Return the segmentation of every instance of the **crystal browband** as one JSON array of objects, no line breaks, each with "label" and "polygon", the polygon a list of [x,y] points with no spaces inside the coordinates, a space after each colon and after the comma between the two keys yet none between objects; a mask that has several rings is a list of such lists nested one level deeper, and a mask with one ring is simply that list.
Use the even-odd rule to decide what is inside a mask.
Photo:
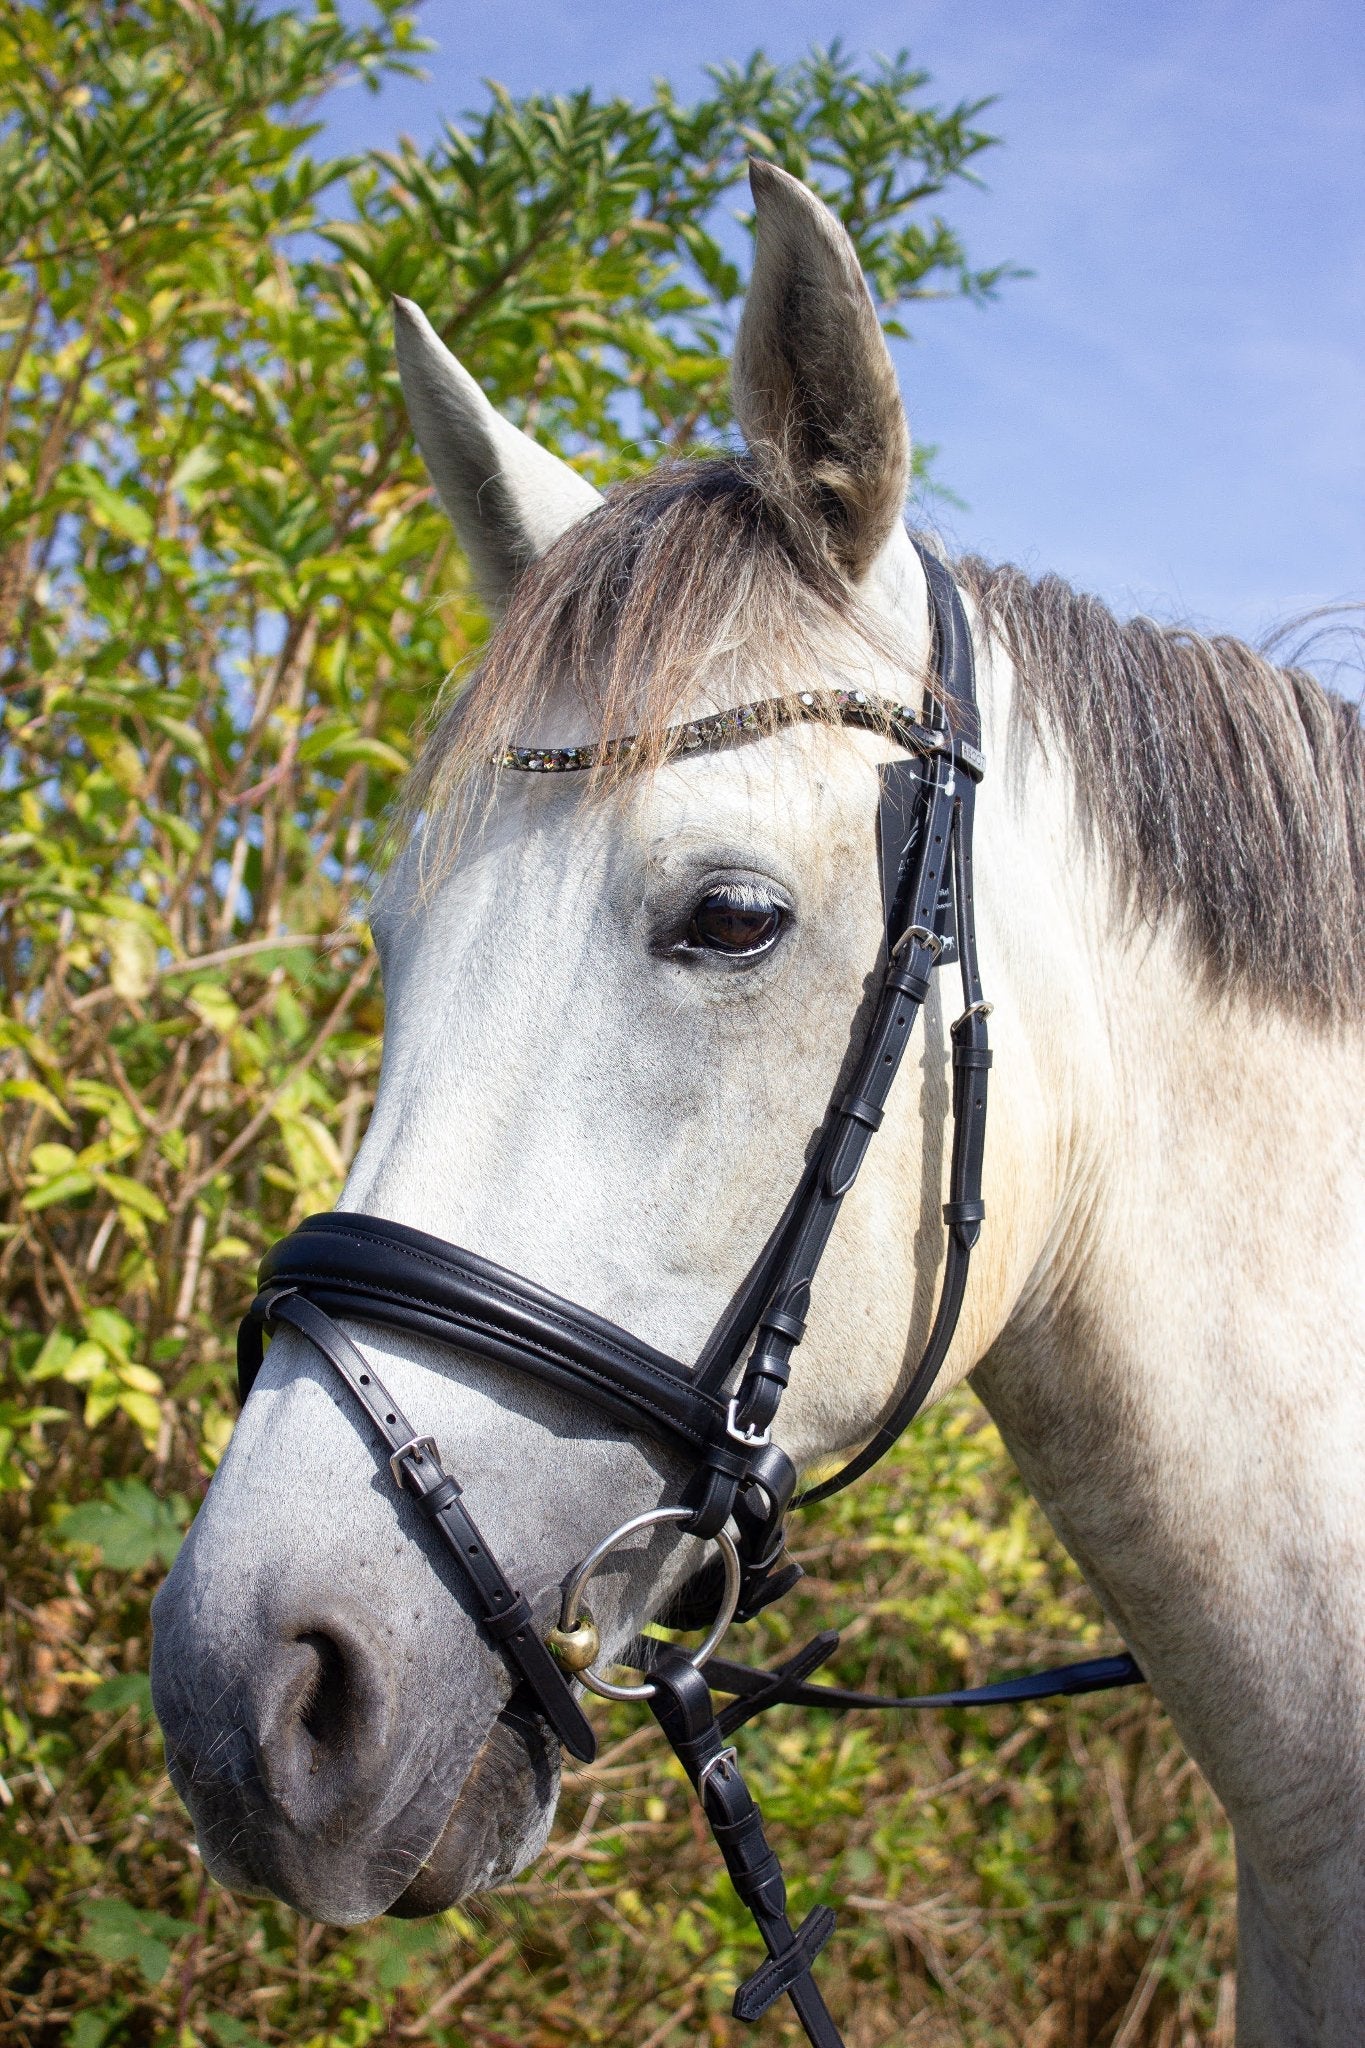
[{"label": "crystal browband", "polygon": [[[883,732],[907,749],[924,756],[947,755],[976,780],[984,773],[985,755],[961,737],[923,724],[909,706],[862,691],[836,689],[766,699],[669,726],[661,736],[661,758],[684,752],[718,750],[747,738],[759,738],[796,723],[825,721]],[[528,772],[559,773],[589,770],[629,756],[639,746],[639,736],[633,734],[592,744],[562,747],[507,747],[493,758],[497,767]]]}]

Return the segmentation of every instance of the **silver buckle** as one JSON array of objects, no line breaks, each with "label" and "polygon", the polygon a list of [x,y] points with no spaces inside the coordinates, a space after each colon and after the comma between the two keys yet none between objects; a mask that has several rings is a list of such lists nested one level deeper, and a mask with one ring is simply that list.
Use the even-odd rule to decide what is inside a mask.
[{"label": "silver buckle", "polygon": [[930,953],[935,965],[944,951],[944,938],[923,925],[912,925],[902,933],[891,950],[891,959],[897,958],[907,943],[913,940],[924,946]]},{"label": "silver buckle", "polygon": [[414,1437],[394,1451],[388,1461],[395,1484],[401,1488],[407,1488],[407,1475],[400,1467],[400,1461],[412,1455],[419,1463],[423,1454],[429,1457],[433,1465],[439,1466],[440,1460],[438,1447],[433,1437],[426,1435]]},{"label": "silver buckle", "polygon": [[771,1444],[771,1425],[759,1431],[747,1426],[740,1428],[737,1419],[738,1396],[729,1399],[726,1415],[726,1434],[733,1441],[749,1448],[761,1448]]},{"label": "silver buckle", "polygon": [[713,1772],[720,1770],[723,1775],[728,1775],[729,1768],[733,1765],[737,1766],[737,1748],[731,1745],[724,1748],[703,1766],[696,1781],[696,1789],[699,1797],[704,1797],[708,1781]]}]

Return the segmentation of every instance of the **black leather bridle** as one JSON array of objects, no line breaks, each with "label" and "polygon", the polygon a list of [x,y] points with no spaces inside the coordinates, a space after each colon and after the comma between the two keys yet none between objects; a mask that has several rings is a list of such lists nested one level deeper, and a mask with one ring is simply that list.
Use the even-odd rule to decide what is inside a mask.
[{"label": "black leather bridle", "polygon": [[[784,1550],[787,1512],[843,1489],[888,1451],[929,1397],[957,1324],[984,1210],[981,1189],[990,1054],[976,943],[971,842],[976,788],[984,770],[970,630],[956,586],[940,562],[917,543],[928,586],[938,683],[924,712],[848,690],[776,700],[694,721],[675,735],[679,751],[724,745],[802,718],[831,718],[885,732],[902,752],[880,768],[879,843],[886,954],[869,1024],[849,1077],[829,1103],[796,1189],[763,1250],[691,1367],[623,1329],[468,1251],[385,1219],[336,1211],[310,1218],[268,1252],[238,1339],[239,1389],[245,1401],[261,1364],[265,1331],[284,1324],[304,1335],[339,1375],[385,1446],[395,1485],[408,1489],[458,1562],[483,1624],[565,1749],[589,1762],[596,1744],[572,1678],[612,1697],[646,1697],[693,1783],[737,1889],[761,1930],[769,1958],[735,1993],[735,2016],[755,2020],[782,1994],[790,1996],[814,2048],[840,2048],[840,2037],[809,1972],[834,1923],[823,1906],[795,1930],[786,1916],[783,1879],[727,1737],[755,1714],[779,1702],[831,1708],[981,1705],[1081,1692],[1142,1679],[1130,1656],[1104,1658],[956,1693],[888,1699],[807,1682],[837,1647],[838,1635],[824,1634],[769,1673],[706,1656],[728,1618],[750,1619],[802,1576]],[[953,1091],[946,1257],[935,1316],[921,1357],[871,1441],[832,1477],[798,1495],[795,1468],[772,1436],[820,1260],[883,1112],[936,967],[957,959],[964,1007],[950,1031]],[[416,1433],[336,1316],[435,1339],[567,1388],[684,1455],[693,1469],[680,1503],[623,1524],[569,1577],[558,1630],[542,1641],[528,1604],[490,1553],[432,1439]],[[702,1652],[690,1656],[646,1638],[633,1652],[647,1677],[640,1688],[614,1687],[569,1647],[584,1624],[579,1595],[597,1561],[629,1533],[662,1519],[718,1544],[726,1572],[721,1617]],[[499,763],[514,772],[557,773],[593,767],[602,748],[508,748]],[[712,1570],[695,1580],[683,1605],[713,1611],[723,1588]],[[712,1688],[734,1697],[717,1713]]]}]

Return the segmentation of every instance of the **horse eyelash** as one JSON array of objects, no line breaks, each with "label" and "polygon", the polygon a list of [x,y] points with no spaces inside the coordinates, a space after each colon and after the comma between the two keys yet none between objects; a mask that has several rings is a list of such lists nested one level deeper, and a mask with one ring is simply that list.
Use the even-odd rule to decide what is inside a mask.
[{"label": "horse eyelash", "polygon": [[728,907],[740,910],[762,910],[775,909],[789,915],[789,908],[786,903],[754,884],[741,882],[721,882],[706,889],[699,901],[717,897],[722,898]]}]

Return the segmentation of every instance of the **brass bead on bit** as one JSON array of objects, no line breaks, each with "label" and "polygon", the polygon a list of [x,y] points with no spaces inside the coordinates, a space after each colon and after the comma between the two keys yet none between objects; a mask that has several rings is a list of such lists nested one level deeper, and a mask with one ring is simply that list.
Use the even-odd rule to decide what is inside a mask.
[{"label": "brass bead on bit", "polygon": [[559,1663],[570,1672],[582,1672],[594,1663],[600,1653],[600,1638],[598,1629],[586,1607],[581,1609],[578,1621],[572,1629],[564,1630],[557,1627],[550,1630],[546,1638],[546,1645]]}]

